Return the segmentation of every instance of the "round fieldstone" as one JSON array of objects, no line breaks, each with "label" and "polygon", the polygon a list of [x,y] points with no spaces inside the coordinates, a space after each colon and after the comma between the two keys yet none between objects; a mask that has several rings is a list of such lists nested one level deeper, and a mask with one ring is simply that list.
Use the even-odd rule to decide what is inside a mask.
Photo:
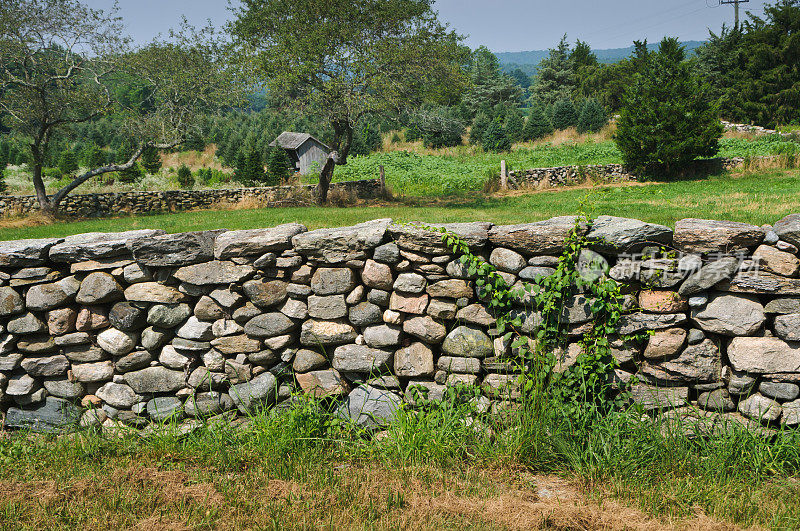
[{"label": "round fieldstone", "polygon": [[349,309],[349,320],[354,326],[363,327],[380,323],[381,321],[382,312],[380,307],[370,302],[363,302],[354,306]]},{"label": "round fieldstone", "polygon": [[24,301],[17,291],[9,287],[0,287],[0,316],[7,316],[22,313],[25,309]]},{"label": "round fieldstone", "polygon": [[122,288],[115,278],[109,274],[104,272],[92,272],[81,283],[80,288],[76,296],[76,302],[83,304],[101,304],[115,301],[123,298],[123,292]]},{"label": "round fieldstone", "polygon": [[509,249],[501,248],[495,248],[490,255],[489,262],[500,270],[503,271],[515,274],[519,273],[521,270],[527,266],[527,262],[522,255]]},{"label": "round fieldstone", "polygon": [[208,321],[212,321],[226,317],[225,316],[225,311],[214,299],[208,296],[204,295],[199,300],[194,309],[194,315],[199,319]]},{"label": "round fieldstone", "polygon": [[147,323],[153,326],[168,329],[176,327],[188,319],[192,314],[192,308],[187,304],[182,303],[178,304],[156,304],[150,307],[147,314]]},{"label": "round fieldstone", "polygon": [[477,329],[464,326],[459,326],[450,332],[446,337],[442,345],[442,351],[446,354],[452,356],[482,358],[492,356],[493,350],[493,344],[490,338],[484,333]]},{"label": "round fieldstone", "polygon": [[117,372],[124,373],[141,369],[150,366],[150,364],[153,360],[151,354],[145,350],[138,350],[119,358],[115,363],[115,368]]},{"label": "round fieldstone", "polygon": [[131,332],[127,332],[113,328],[110,328],[97,335],[97,344],[104,350],[115,356],[123,356],[133,351],[138,340],[138,335]]},{"label": "round fieldstone", "polygon": [[113,407],[120,409],[126,409],[130,408],[141,400],[140,396],[136,394],[130,386],[123,384],[108,382],[102,386],[96,391],[95,395],[105,402]]},{"label": "round fieldstone", "polygon": [[265,308],[275,306],[284,302],[288,296],[287,289],[288,283],[276,280],[271,281],[253,280],[245,283],[243,287],[244,292],[251,301],[258,307]]},{"label": "round fieldstone", "polygon": [[416,273],[401,273],[397,278],[392,287],[394,290],[406,293],[415,294],[423,293],[427,285],[426,279],[422,276]]},{"label": "round fieldstone", "polygon": [[159,422],[171,419],[178,419],[182,416],[183,410],[183,402],[177,397],[168,396],[166,397],[156,397],[147,402],[146,411],[149,417],[154,421]]},{"label": "round fieldstone", "polygon": [[295,355],[293,363],[293,370],[298,373],[302,373],[325,368],[328,362],[324,356],[318,352],[306,349],[299,349]]},{"label": "round fieldstone", "polygon": [[113,305],[108,316],[110,322],[113,327],[125,331],[132,331],[137,330],[146,326],[146,316],[144,311],[128,302],[120,302]]},{"label": "round fieldstone", "polygon": [[361,274],[363,284],[370,288],[388,290],[392,289],[393,277],[391,267],[386,264],[377,262],[373,260],[367,260]]}]

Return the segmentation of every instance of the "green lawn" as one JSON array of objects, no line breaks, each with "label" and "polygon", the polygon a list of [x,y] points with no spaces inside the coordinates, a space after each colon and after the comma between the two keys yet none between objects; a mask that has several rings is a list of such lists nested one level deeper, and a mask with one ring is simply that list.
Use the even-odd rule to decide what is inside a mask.
[{"label": "green lawn", "polygon": [[312,207],[222,211],[199,211],[145,216],[112,218],[26,227],[0,228],[0,239],[5,240],[57,236],[96,231],[119,231],[140,228],[160,228],[170,232],[177,232],[220,228],[235,229],[268,227],[289,222],[300,222],[312,228],[349,225],[377,218],[390,218],[400,221],[450,222],[461,221],[490,221],[501,225],[542,220],[553,216],[576,213],[582,199],[589,193],[589,213],[623,216],[669,225],[682,218],[693,217],[749,222],[757,225],[772,223],[790,213],[800,212],[800,170],[766,172],[738,177],[723,175],[701,180],[668,183],[594,188],[590,190],[573,188],[508,197],[489,197],[479,194],[455,199],[421,202],[396,202],[375,206],[339,208],[332,207],[320,208]]}]

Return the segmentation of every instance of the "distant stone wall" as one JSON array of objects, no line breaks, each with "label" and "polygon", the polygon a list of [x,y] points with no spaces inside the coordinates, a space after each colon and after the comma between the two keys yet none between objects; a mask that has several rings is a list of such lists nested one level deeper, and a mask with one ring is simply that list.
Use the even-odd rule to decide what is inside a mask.
[{"label": "distant stone wall", "polygon": [[[220,203],[230,203],[235,204],[247,199],[253,199],[267,206],[287,206],[297,204],[309,203],[313,201],[314,185],[288,186],[199,190],[152,191],[139,191],[119,193],[101,193],[69,195],[62,201],[62,212],[68,215],[86,217],[102,217],[123,214],[136,214],[179,211],[211,207]],[[330,191],[343,193],[358,199],[371,199],[381,196],[381,185],[378,179],[332,183]],[[28,214],[39,210],[39,206],[35,196],[0,196],[0,216]]]},{"label": "distant stone wall", "polygon": [[[574,185],[588,182],[601,183],[633,182],[642,180],[639,176],[629,171],[624,165],[616,164],[601,165],[569,166],[510,171],[509,175],[517,182],[520,187],[534,188],[543,187],[554,187]],[[692,167],[692,171],[705,173],[716,171],[728,170],[741,167],[744,162],[744,158],[715,158],[717,159],[697,160]]]},{"label": "distant stone wall", "polygon": [[745,133],[750,133],[758,135],[778,135],[786,139],[798,139],[798,134],[779,132],[775,130],[768,129],[760,126],[734,123],[721,120],[723,127],[728,131],[733,131]]},{"label": "distant stone wall", "polygon": [[[61,238],[0,242],[0,408],[6,427],[49,430],[80,425],[107,429],[140,428],[152,421],[175,419],[190,427],[200,419],[290,405],[298,393],[337,400],[340,415],[368,428],[390,422],[399,407],[415,407],[415,389],[439,400],[449,385],[478,385],[483,393],[477,404],[484,411],[503,411],[515,406],[520,395],[508,344],[494,332],[495,319],[487,310],[472,276],[441,242],[440,234],[383,219],[349,227],[309,231],[296,222],[266,229],[165,234],[160,230],[86,234]],[[642,343],[625,343],[611,336],[613,353],[619,364],[614,377],[623,382],[637,376],[632,397],[649,413],[665,410],[701,429],[717,430],[732,424],[764,430],[800,426],[800,213],[766,226],[686,218],[671,227],[603,215],[582,230],[589,245],[579,263],[608,264],[592,270],[620,282],[627,310],[618,327],[621,335],[652,331]],[[576,218],[566,216],[507,227],[484,222],[445,225],[499,270],[510,286],[553,273]],[[577,361],[582,335],[592,328],[591,297],[580,292],[565,302],[562,316],[569,328],[566,346],[557,353],[559,371]],[[521,335],[533,334],[541,318],[529,299],[518,301]]]}]

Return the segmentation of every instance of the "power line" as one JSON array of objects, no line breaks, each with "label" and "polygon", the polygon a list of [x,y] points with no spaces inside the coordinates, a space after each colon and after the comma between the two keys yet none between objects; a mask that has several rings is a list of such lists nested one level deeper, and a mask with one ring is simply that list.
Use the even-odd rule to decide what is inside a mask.
[{"label": "power line", "polygon": [[740,7],[739,7],[741,3],[749,3],[750,0],[719,0],[719,5],[726,5],[733,4],[735,11],[735,23],[734,28],[738,29],[739,25],[739,15]]},{"label": "power line", "polygon": [[705,6],[698,9],[695,9],[687,13],[680,14],[660,21],[654,24],[642,27],[639,27],[632,30],[626,30],[610,36],[609,39],[615,39],[637,33],[660,26],[678,19],[684,18],[709,8],[710,7]]}]

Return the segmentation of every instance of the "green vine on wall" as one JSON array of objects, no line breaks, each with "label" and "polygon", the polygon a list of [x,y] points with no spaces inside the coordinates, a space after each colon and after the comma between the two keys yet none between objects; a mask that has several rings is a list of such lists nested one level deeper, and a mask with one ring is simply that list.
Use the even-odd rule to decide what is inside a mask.
[{"label": "green vine on wall", "polygon": [[[610,338],[617,337],[625,342],[642,340],[640,335],[619,335],[618,324],[623,312],[623,298],[618,284],[597,267],[579,267],[600,257],[589,250],[585,235],[592,226],[593,219],[581,212],[567,238],[555,272],[516,287],[509,286],[495,266],[473,253],[466,242],[457,235],[443,228],[420,226],[425,229],[442,233],[443,242],[464,265],[470,277],[474,277],[478,295],[497,321],[496,332],[510,348],[506,355],[520,368],[525,376],[521,382],[523,395],[533,400],[544,397],[557,400],[570,418],[581,423],[590,422],[629,402],[629,388],[634,381],[623,382],[614,377],[618,364],[612,353]],[[576,297],[588,304],[593,317],[580,337],[580,353],[574,363],[565,368],[559,366],[567,353],[570,327],[569,320],[565,318],[570,304],[576,303]],[[535,326],[526,327],[533,318]]]}]

